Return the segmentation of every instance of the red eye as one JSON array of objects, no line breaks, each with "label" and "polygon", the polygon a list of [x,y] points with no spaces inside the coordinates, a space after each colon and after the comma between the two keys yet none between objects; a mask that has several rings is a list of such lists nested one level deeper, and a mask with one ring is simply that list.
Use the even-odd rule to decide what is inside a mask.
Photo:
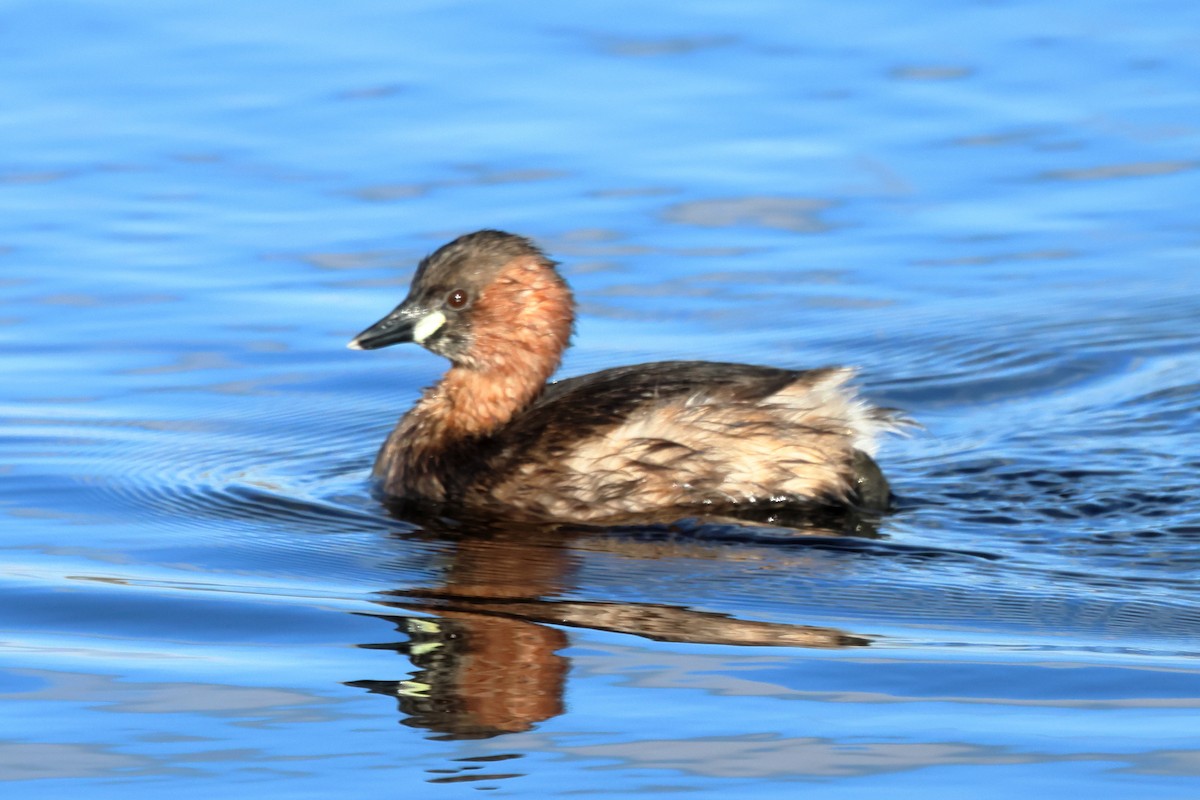
[{"label": "red eye", "polygon": [[448,307],[452,309],[460,309],[466,306],[469,301],[469,295],[465,290],[457,289],[448,294],[445,302]]}]

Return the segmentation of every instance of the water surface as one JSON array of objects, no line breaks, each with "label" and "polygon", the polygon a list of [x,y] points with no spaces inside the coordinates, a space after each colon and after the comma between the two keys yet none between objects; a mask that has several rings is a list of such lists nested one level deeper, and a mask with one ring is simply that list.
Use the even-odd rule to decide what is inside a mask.
[{"label": "water surface", "polygon": [[[6,797],[452,796],[482,790],[511,795],[871,796],[1002,797],[1067,788],[1101,797],[1194,797],[1200,770],[1200,504],[1200,327],[1198,10],[1188,3],[866,3],[801,7],[785,2],[531,6],[492,3],[162,4],[114,0],[95,3],[15,3],[0,13],[0,498],[3,546],[0,771]],[[696,524],[553,534],[508,526],[420,525],[389,517],[369,494],[365,478],[377,444],[443,363],[416,348],[354,354],[344,342],[400,300],[416,260],[450,237],[485,225],[532,235],[562,262],[582,307],[565,375],[641,360],[696,357],[799,366],[858,364],[865,393],[916,417],[925,429],[889,443],[880,458],[900,498],[898,513],[856,532]]]}]

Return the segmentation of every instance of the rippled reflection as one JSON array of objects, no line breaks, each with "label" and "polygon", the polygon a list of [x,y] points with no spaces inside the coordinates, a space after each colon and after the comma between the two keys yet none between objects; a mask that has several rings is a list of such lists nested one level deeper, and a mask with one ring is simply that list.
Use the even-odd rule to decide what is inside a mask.
[{"label": "rippled reflection", "polygon": [[[407,658],[417,670],[403,680],[357,680],[348,684],[397,698],[403,723],[452,738],[478,738],[530,730],[536,724],[563,713],[569,659],[559,654],[570,642],[560,626],[629,634],[661,642],[780,647],[844,648],[869,646],[870,639],[832,628],[738,618],[722,613],[660,603],[560,599],[577,587],[573,583],[580,551],[603,552],[636,559],[738,558],[745,555],[730,545],[748,534],[722,524],[716,536],[725,546],[718,548],[695,539],[699,526],[676,526],[669,540],[652,536],[639,539],[630,531],[569,531],[556,526],[510,526],[502,524],[440,527],[435,523],[407,536],[435,537],[450,543],[439,586],[388,591],[380,603],[390,608],[422,612],[421,617],[390,613],[377,615],[407,637],[400,643],[362,645],[373,649],[393,650]],[[811,527],[775,531],[790,536],[834,538],[845,534],[841,531]]]}]

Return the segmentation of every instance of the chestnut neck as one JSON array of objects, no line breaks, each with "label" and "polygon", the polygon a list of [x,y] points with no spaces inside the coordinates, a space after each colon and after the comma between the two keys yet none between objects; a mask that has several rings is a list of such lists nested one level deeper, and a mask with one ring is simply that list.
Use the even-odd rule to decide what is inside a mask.
[{"label": "chestnut neck", "polygon": [[442,441],[488,436],[504,426],[534,401],[558,367],[569,340],[573,323],[573,301],[568,287],[546,259],[525,255],[510,262],[486,288],[470,311],[471,346],[436,385],[427,390],[410,415],[431,428],[425,432]]}]

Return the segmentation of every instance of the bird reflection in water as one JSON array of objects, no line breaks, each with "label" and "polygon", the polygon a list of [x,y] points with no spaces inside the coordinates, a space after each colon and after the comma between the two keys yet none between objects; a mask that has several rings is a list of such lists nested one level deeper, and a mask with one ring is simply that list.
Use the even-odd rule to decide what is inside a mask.
[{"label": "bird reflection in water", "polygon": [[839,541],[878,537],[872,519],[803,518],[803,527],[781,527],[778,515],[760,521],[708,520],[623,529],[599,529],[450,523],[443,520],[423,520],[423,528],[402,537],[432,539],[449,546],[443,579],[437,588],[392,590],[379,603],[398,612],[373,615],[394,624],[406,641],[361,646],[372,649],[392,650],[408,658],[415,670],[404,680],[359,680],[347,684],[397,699],[404,725],[425,729],[441,739],[479,739],[527,731],[539,723],[563,713],[569,659],[559,654],[570,642],[562,626],[625,633],[665,642],[778,647],[841,648],[869,646],[871,640],[839,629],[735,618],[721,613],[662,603],[553,599],[577,588],[571,580],[581,559],[593,551],[633,559],[762,560],[774,551],[771,542],[837,547]]}]

